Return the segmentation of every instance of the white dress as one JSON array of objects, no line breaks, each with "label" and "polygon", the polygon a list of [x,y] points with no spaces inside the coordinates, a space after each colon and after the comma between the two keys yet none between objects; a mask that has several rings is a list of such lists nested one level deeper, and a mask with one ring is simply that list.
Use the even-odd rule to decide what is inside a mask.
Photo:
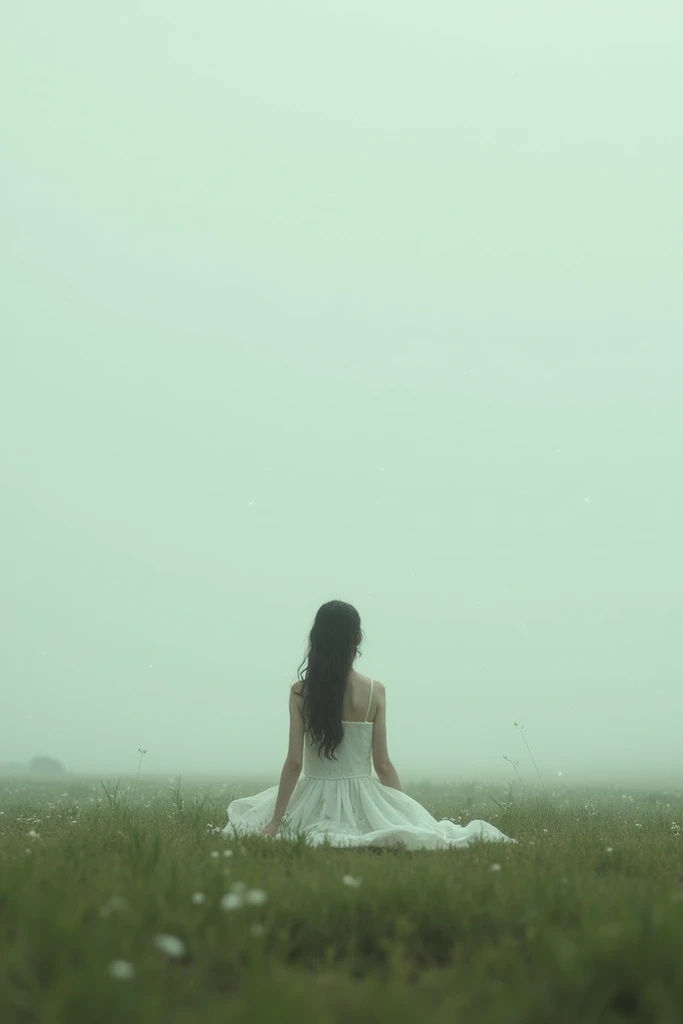
[{"label": "white dress", "polygon": [[[463,827],[447,819],[438,821],[418,802],[402,792],[383,785],[372,773],[372,722],[367,721],[372,699],[373,680],[365,722],[345,722],[343,739],[332,760],[318,754],[317,745],[306,735],[304,746],[303,772],[293,792],[286,814],[286,826],[277,835],[304,833],[309,844],[318,845],[327,842],[336,847],[395,847],[432,850],[466,846],[476,840],[515,842],[494,826],[482,820],[473,820]],[[258,831],[272,819],[278,792],[276,785],[253,796],[236,799],[228,806],[228,824],[222,833],[225,838]]]}]

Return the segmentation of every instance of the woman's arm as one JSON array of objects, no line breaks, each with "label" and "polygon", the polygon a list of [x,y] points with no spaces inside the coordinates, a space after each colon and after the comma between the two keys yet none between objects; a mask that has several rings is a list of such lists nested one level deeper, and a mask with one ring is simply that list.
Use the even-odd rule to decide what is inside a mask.
[{"label": "woman's arm", "polygon": [[279,827],[301,773],[303,757],[304,725],[301,709],[301,697],[298,691],[298,683],[291,686],[289,702],[290,725],[289,732],[289,749],[281,773],[279,788],[272,820],[263,830],[264,834],[275,835]]},{"label": "woman's arm", "polygon": [[372,750],[373,763],[378,777],[381,783],[386,786],[402,792],[402,787],[397,773],[389,756],[387,742],[386,719],[386,692],[383,684],[375,682],[375,691],[377,695],[377,708],[373,723]]}]

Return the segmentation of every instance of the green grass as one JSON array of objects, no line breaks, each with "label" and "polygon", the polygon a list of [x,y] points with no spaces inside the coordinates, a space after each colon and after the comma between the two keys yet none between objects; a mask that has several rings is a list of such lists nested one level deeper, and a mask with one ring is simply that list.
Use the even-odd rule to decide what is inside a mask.
[{"label": "green grass", "polygon": [[[107,1022],[185,1024],[232,1020],[344,1022],[542,1022],[546,1024],[623,1021],[676,1022],[683,1021],[683,792],[634,792],[558,789],[512,801],[503,791],[475,785],[410,789],[437,817],[486,818],[520,841],[519,846],[482,844],[463,850],[424,853],[316,850],[297,843],[252,839],[227,844],[211,831],[224,824],[228,799],[260,785],[163,787],[140,780],[132,803],[133,784],[105,789],[97,781],[37,782],[0,780],[0,1023],[5,1024],[103,1024]],[[235,882],[267,892],[266,903],[222,910],[221,900]],[[159,933],[181,938],[186,951],[179,957],[168,956],[154,945]],[[120,960],[132,965],[134,977],[112,978],[109,965]],[[361,881],[357,888],[343,883],[346,874]]]}]

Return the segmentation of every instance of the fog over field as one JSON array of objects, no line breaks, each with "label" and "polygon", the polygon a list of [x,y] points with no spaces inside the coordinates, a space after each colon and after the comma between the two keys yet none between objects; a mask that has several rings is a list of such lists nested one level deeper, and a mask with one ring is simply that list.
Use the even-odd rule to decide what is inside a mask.
[{"label": "fog over field", "polygon": [[683,776],[682,596],[683,440],[683,127],[679,98],[683,10],[674,3],[409,2],[305,0],[94,5],[82,0],[8,6],[0,42],[0,84],[5,106],[0,144],[0,441],[2,456],[0,763],[51,755],[73,772],[134,773],[143,747],[145,772],[277,777],[287,746],[287,699],[317,606],[338,597],[358,607],[366,634],[358,669],[386,683],[390,756],[406,779],[512,778],[508,755],[531,785],[536,777],[518,722],[546,781],[677,781]]}]

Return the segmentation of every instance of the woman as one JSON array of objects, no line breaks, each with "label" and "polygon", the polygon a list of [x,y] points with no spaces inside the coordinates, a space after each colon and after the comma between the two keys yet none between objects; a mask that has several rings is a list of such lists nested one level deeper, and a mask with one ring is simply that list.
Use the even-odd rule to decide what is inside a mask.
[{"label": "woman", "polygon": [[288,831],[304,833],[309,843],[365,847],[399,846],[410,849],[439,849],[467,845],[476,839],[514,842],[492,825],[476,819],[464,827],[447,820],[437,821],[424,807],[404,793],[388,751],[386,724],[386,693],[383,685],[356,672],[353,667],[363,635],[358,611],[346,602],[330,601],[318,610],[310,633],[307,655],[289,697],[289,748],[279,785],[256,795],[234,800],[228,808],[228,825],[223,831],[224,836],[257,831],[269,836],[279,835],[286,811]]}]

